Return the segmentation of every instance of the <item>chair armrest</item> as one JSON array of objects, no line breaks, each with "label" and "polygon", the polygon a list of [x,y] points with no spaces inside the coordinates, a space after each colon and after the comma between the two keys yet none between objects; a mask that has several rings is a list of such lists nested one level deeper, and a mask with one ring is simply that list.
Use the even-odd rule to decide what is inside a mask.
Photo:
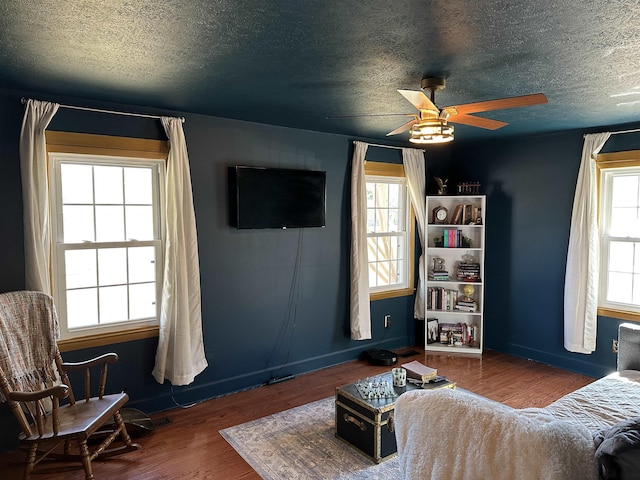
[{"label": "chair armrest", "polygon": [[18,402],[27,402],[40,400],[44,398],[52,396],[61,399],[66,398],[69,394],[69,387],[63,384],[58,385],[34,392],[9,392],[9,399]]},{"label": "chair armrest", "polygon": [[[115,364],[118,360],[118,355],[115,353],[107,353],[95,358],[81,362],[60,362],[61,370],[62,382],[69,383],[68,371],[84,370],[85,382],[85,400],[89,401],[91,394],[90,371],[93,366],[101,366],[100,378],[98,388],[98,397],[102,398],[105,390],[107,375],[107,364]],[[72,392],[70,398],[71,404],[75,403],[75,398]]]},{"label": "chair armrest", "polygon": [[619,325],[618,332],[618,343],[617,366],[617,371],[630,370],[640,370],[640,325],[631,323],[624,323]]},{"label": "chair armrest", "polygon": [[88,368],[106,363],[111,364],[115,364],[118,360],[118,355],[115,353],[108,353],[85,361],[79,362],[63,362],[62,367],[67,371],[73,371],[80,370]]}]

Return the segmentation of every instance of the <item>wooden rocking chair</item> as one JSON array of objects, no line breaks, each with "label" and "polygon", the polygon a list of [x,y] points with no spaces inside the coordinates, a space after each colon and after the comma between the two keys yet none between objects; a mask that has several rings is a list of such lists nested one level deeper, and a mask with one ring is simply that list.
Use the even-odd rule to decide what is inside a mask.
[{"label": "wooden rocking chair", "polygon": [[[87,480],[94,479],[91,461],[139,449],[139,445],[132,442],[118,410],[129,400],[126,392],[104,395],[108,364],[114,364],[119,358],[114,352],[81,363],[63,363],[57,345],[59,332],[57,317],[52,298],[40,292],[21,291],[0,294],[0,401],[6,401],[17,419],[22,430],[19,440],[28,450],[23,479],[28,480],[35,466],[45,458],[81,462]],[[84,400],[76,401],[66,372],[84,370],[85,384]],[[101,367],[97,397],[90,397],[90,372],[92,367]],[[100,443],[90,449],[87,441],[94,434]],[[123,445],[106,449],[119,436]]]}]

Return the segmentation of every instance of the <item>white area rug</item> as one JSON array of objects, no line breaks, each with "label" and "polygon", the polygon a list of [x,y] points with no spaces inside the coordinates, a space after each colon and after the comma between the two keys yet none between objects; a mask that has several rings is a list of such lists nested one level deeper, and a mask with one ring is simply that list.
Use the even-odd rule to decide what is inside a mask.
[{"label": "white area rug", "polygon": [[331,479],[376,480],[388,480],[400,477],[397,459],[393,458],[376,465],[372,460],[335,437],[334,414],[334,398],[330,397],[250,422],[221,430],[220,433],[264,480],[327,480]]}]

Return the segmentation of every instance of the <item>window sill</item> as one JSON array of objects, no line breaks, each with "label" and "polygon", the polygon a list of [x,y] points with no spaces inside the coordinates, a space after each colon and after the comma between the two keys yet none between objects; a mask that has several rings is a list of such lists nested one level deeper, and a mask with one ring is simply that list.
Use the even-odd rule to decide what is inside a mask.
[{"label": "window sill", "polygon": [[413,295],[415,292],[415,288],[408,288],[404,289],[392,290],[382,292],[370,293],[370,301],[374,301],[379,300]]},{"label": "window sill", "polygon": [[102,346],[148,338],[157,337],[159,334],[159,326],[148,326],[117,332],[112,332],[60,340],[58,343],[58,347],[61,352],[64,352],[88,348]]},{"label": "window sill", "polygon": [[597,313],[599,316],[603,316],[620,319],[629,321],[640,322],[640,313],[628,311],[609,308],[600,307],[597,309]]}]

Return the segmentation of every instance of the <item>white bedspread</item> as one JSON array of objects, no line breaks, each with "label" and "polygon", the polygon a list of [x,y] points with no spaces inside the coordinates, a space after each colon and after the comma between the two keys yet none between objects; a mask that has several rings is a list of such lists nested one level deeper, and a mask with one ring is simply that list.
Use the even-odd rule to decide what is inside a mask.
[{"label": "white bedspread", "polygon": [[405,479],[462,480],[491,479],[547,480],[586,479],[597,479],[592,436],[589,430],[583,426],[557,419],[542,409],[517,410],[460,390],[439,389],[432,391],[417,390],[405,393],[397,401],[395,411],[396,434],[400,467]]},{"label": "white bedspread", "polygon": [[640,417],[640,371],[628,370],[620,372],[613,373],[571,393],[561,398],[544,409],[556,418],[569,421],[583,425],[592,432],[611,427],[617,423],[635,417]]}]

